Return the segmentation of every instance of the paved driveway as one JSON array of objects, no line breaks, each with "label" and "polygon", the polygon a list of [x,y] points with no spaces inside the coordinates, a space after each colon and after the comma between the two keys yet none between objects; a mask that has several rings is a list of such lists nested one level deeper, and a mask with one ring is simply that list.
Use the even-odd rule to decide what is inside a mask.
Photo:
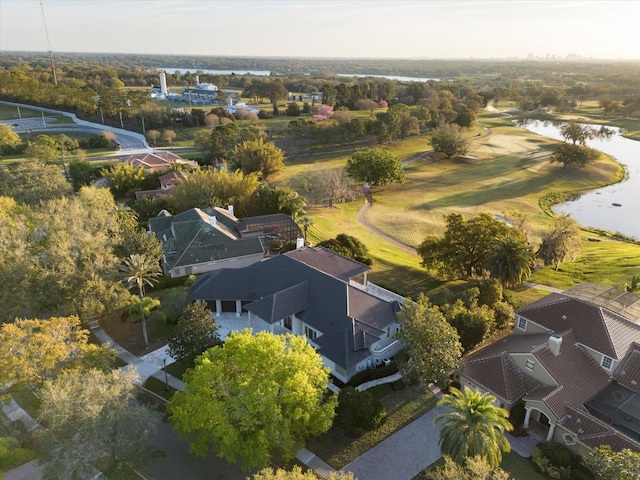
[{"label": "paved driveway", "polygon": [[361,480],[387,480],[410,479],[440,458],[441,454],[438,444],[438,426],[433,424],[433,419],[438,415],[445,412],[445,407],[436,407],[415,421],[408,425],[345,466],[342,471],[353,472],[355,477]]}]

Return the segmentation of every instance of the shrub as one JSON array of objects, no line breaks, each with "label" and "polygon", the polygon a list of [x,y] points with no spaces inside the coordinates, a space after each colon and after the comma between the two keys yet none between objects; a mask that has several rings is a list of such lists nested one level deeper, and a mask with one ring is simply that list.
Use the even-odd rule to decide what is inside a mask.
[{"label": "shrub", "polygon": [[479,290],[478,301],[481,305],[486,305],[493,307],[498,302],[502,301],[503,297],[503,288],[497,280],[493,279],[491,280],[483,280],[475,283]]},{"label": "shrub", "polygon": [[515,310],[524,306],[524,302],[518,297],[516,293],[510,290],[505,289],[503,292],[503,297],[504,301],[511,305]]},{"label": "shrub", "polygon": [[555,442],[544,442],[540,447],[535,449],[532,453],[532,460],[541,472],[556,480],[569,480],[571,477],[573,459],[570,451],[562,445]]},{"label": "shrub", "polygon": [[286,110],[286,115],[289,116],[293,116],[297,117],[301,115],[301,110],[297,103],[292,102],[288,104],[288,106]]},{"label": "shrub", "polygon": [[265,119],[269,119],[273,118],[273,114],[264,109],[260,109],[258,113],[258,118],[263,120]]},{"label": "shrub", "polygon": [[372,380],[386,377],[396,373],[399,371],[398,367],[396,363],[391,363],[391,364],[370,369],[365,370],[361,372],[356,375],[350,380],[348,384],[353,387],[360,385],[368,381]]},{"label": "shrub", "polygon": [[515,321],[515,316],[513,307],[507,302],[500,301],[500,302],[495,303],[492,307],[494,311],[496,327],[500,329],[508,326]]},{"label": "shrub", "polygon": [[190,303],[188,292],[183,289],[174,289],[167,292],[162,297],[162,301],[160,309],[165,316],[167,324],[176,324],[185,307]]},{"label": "shrub", "polygon": [[372,430],[379,427],[386,419],[386,412],[384,408],[376,398],[368,391],[359,392],[352,387],[347,387],[342,389],[339,395],[339,402],[336,411],[336,425],[343,429],[348,434],[356,434],[363,430],[365,431]]},{"label": "shrub", "polygon": [[35,455],[33,450],[25,448],[21,448],[17,439],[9,436],[10,437],[0,437],[0,466],[2,466],[2,470],[0,470],[0,479],[3,471],[7,471],[25,463],[35,457]]}]

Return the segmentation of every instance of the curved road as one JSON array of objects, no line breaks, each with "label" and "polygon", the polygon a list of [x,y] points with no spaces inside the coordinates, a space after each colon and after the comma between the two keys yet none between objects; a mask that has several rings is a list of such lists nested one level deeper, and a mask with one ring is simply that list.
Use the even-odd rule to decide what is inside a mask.
[{"label": "curved road", "polygon": [[[56,119],[49,116],[37,117],[9,120],[2,120],[1,123],[8,123],[14,126],[14,130],[18,133],[34,133],[76,131],[93,134],[99,134],[105,131],[113,132],[116,136],[116,140],[120,143],[122,150],[128,153],[140,153],[154,151],[149,146],[144,135],[123,129],[95,123],[79,119],[75,114],[46,108],[4,101],[0,101],[0,104],[27,109],[69,118],[75,123],[64,123],[56,124]],[[113,154],[118,156],[118,151]]]}]

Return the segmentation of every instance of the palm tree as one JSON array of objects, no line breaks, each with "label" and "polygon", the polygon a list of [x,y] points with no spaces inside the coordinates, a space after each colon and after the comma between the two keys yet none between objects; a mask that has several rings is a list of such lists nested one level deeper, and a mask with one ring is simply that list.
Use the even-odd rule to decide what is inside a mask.
[{"label": "palm tree", "polygon": [[139,298],[135,296],[132,296],[133,303],[129,308],[130,317],[140,318],[143,329],[143,336],[145,343],[147,349],[149,345],[146,326],[146,319],[150,317],[152,310],[160,306],[160,301],[157,299],[149,297]]},{"label": "palm tree", "polygon": [[305,199],[296,192],[295,191],[291,191],[282,194],[279,198],[279,209],[284,210],[290,212],[291,218],[295,221],[297,217],[304,213],[304,208],[306,205]]},{"label": "palm tree", "polygon": [[[137,287],[141,301],[145,295],[145,284],[152,287],[155,283],[155,280],[162,275],[162,271],[157,260],[146,255],[140,254],[132,254],[124,260],[124,264],[121,266],[121,270],[125,275],[129,288]],[[142,315],[142,323],[143,335],[146,347],[149,346],[147,333],[146,316]]]},{"label": "palm tree", "polygon": [[305,216],[301,218],[300,222],[302,226],[303,230],[304,238],[304,244],[306,247],[307,243],[307,232],[309,227],[313,226],[314,223],[311,217],[307,216]]},{"label": "palm tree", "polygon": [[496,241],[493,252],[488,262],[488,266],[491,278],[495,278],[501,282],[503,286],[512,286],[520,284],[530,276],[535,265],[535,255],[531,248],[524,239],[507,236]]},{"label": "palm tree", "polygon": [[146,255],[142,254],[132,254],[124,260],[124,263],[121,267],[121,271],[125,274],[129,289],[137,286],[140,298],[145,297],[145,285],[153,287],[156,279],[162,275],[162,271],[157,260]]},{"label": "palm tree", "polygon": [[466,458],[471,458],[479,456],[485,459],[493,469],[500,465],[502,458],[502,452],[508,453],[511,449],[508,441],[504,435],[504,431],[510,431],[514,428],[508,420],[508,411],[493,404],[496,400],[496,396],[475,391],[465,388],[464,392],[452,387],[449,394],[444,396],[437,404],[450,409],[448,413],[438,415],[434,420],[434,424],[444,421],[440,428],[439,437],[439,442],[442,453],[450,455],[454,461],[460,464],[464,464]]}]

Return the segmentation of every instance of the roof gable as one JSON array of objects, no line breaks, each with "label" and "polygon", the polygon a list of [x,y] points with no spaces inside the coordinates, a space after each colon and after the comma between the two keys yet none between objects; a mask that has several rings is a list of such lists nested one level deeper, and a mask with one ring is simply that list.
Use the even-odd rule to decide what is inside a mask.
[{"label": "roof gable", "polygon": [[622,316],[590,303],[558,293],[553,293],[529,305],[517,310],[517,314],[553,332],[557,332],[572,329],[578,342],[592,349],[615,359],[621,359],[633,341],[640,342],[640,326]]},{"label": "roof gable", "polygon": [[318,269],[327,274],[345,281],[369,270],[370,267],[355,260],[343,256],[337,253],[323,247],[304,247],[284,254],[305,264]]}]

